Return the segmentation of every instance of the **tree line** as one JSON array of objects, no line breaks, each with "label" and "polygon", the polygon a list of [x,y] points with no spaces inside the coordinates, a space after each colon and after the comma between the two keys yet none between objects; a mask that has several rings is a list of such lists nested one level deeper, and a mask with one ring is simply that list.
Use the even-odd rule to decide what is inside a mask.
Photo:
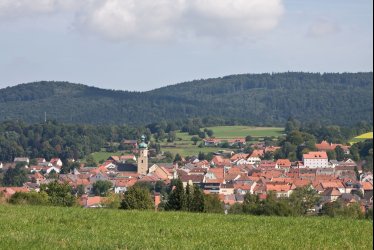
[{"label": "tree line", "polygon": [[[246,194],[242,203],[236,203],[230,206],[226,205],[219,199],[218,195],[204,194],[198,185],[187,185],[185,189],[180,179],[172,181],[171,185],[161,184],[157,188],[161,190],[169,190],[165,193],[161,192],[162,200],[156,209],[159,211],[174,211],[204,213],[221,213],[236,214],[247,214],[259,216],[281,216],[285,217],[294,216],[306,216],[316,214],[332,217],[344,217],[358,219],[373,219],[373,213],[372,209],[367,210],[366,213],[362,212],[359,204],[352,204],[347,206],[342,202],[338,200],[333,202],[324,204],[321,211],[318,211],[321,203],[321,198],[315,190],[309,187],[300,188],[296,188],[289,198],[285,197],[277,198],[274,192],[268,192],[265,199],[260,199],[260,195]],[[21,205],[34,205],[61,206],[65,207],[78,206],[78,198],[83,194],[79,192],[79,187],[75,189],[65,183],[60,183],[56,181],[41,186],[40,192],[31,192],[27,193],[17,192],[11,196],[8,202],[12,204]],[[104,208],[114,209],[135,210],[155,210],[154,196],[150,191],[151,183],[138,183],[127,190],[124,195],[119,195],[107,192],[98,194],[107,198],[101,203]],[[156,185],[154,185],[153,191],[156,191]],[[109,190],[106,186],[105,190]]]}]

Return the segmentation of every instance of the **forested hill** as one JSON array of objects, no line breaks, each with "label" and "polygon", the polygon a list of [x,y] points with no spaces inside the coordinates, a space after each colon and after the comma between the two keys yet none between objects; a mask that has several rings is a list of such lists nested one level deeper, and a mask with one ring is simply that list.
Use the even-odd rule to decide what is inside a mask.
[{"label": "forested hill", "polygon": [[289,73],[236,75],[213,79],[192,81],[145,92],[132,92],[107,90],[64,82],[41,82],[31,83],[0,89],[0,120],[21,119],[28,122],[39,122],[43,120],[45,111],[49,119],[72,123],[113,124],[145,124],[158,121],[162,119],[169,120],[197,117],[227,120],[235,121],[239,123],[254,125],[284,125],[287,119],[291,116],[303,122],[310,122],[317,121],[323,124],[350,125],[362,121],[373,122],[373,72],[367,73],[331,73],[327,74],[309,73]]}]

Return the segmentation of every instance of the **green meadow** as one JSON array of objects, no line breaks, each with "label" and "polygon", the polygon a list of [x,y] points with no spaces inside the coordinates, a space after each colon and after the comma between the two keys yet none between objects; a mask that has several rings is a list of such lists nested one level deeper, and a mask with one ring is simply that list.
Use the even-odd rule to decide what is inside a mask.
[{"label": "green meadow", "polygon": [[277,137],[283,134],[284,132],[284,128],[274,127],[259,127],[239,126],[220,126],[216,127],[211,127],[207,128],[213,130],[215,138],[219,138],[226,139],[239,138],[239,137],[243,138],[249,135],[253,137],[273,137],[271,136]]},{"label": "green meadow", "polygon": [[96,163],[97,162],[104,161],[108,159],[111,156],[119,156],[123,154],[123,152],[122,151],[116,152],[107,152],[101,151],[103,152],[96,152],[91,154],[93,157]]},{"label": "green meadow", "polygon": [[165,141],[160,143],[162,151],[166,152],[167,151],[173,153],[174,155],[178,153],[184,157],[189,156],[198,155],[200,151],[201,152],[205,153],[216,152],[221,149],[214,147],[207,147],[199,148],[198,146],[201,142],[201,141],[194,145],[194,142],[190,139],[194,136],[192,136],[187,133],[178,132],[176,135],[176,141],[169,143]]},{"label": "green meadow", "polygon": [[[278,137],[284,133],[284,128],[270,127],[261,127],[239,126],[220,126],[216,127],[207,128],[213,130],[215,138],[224,139],[244,138],[249,135],[254,138],[254,142],[259,140],[265,137]],[[198,146],[201,142],[201,141],[194,145],[193,141],[191,141],[192,136],[187,133],[177,132],[176,136],[177,140],[173,142],[169,143],[165,141],[160,143],[162,151],[166,152],[167,151],[173,153],[174,155],[178,153],[184,157],[189,156],[197,155],[201,152],[206,153],[216,152],[225,149],[213,147],[207,147],[199,148]],[[96,152],[92,154],[92,155],[96,162],[105,160],[112,155],[121,155],[122,152],[116,152],[112,153],[104,152]]]},{"label": "green meadow", "polygon": [[208,214],[179,213],[126,211],[122,210],[93,209],[50,207],[22,206],[0,205],[0,249],[148,249],[292,249],[373,249],[373,221],[361,220],[335,219],[321,217],[307,218],[260,217],[240,215]]},{"label": "green meadow", "polygon": [[[265,137],[277,137],[283,134],[285,128],[265,127],[260,127],[238,126],[219,126],[215,127],[211,127],[207,128],[214,131],[214,138],[225,139],[244,138],[249,135],[254,138],[254,142],[259,140]],[[174,154],[178,153],[183,156],[189,156],[196,155],[200,152],[207,153],[212,152],[216,152],[220,150],[225,150],[221,148],[211,147],[198,148],[199,142],[197,144],[195,146],[191,140],[192,136],[185,133],[177,132],[177,138],[178,138],[175,142],[169,143],[165,142],[161,143],[161,147],[163,151],[168,151]]]}]

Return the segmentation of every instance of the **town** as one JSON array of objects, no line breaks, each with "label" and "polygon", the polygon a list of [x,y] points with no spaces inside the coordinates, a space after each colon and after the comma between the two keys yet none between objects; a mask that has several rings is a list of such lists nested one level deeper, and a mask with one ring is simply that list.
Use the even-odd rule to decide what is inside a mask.
[{"label": "town", "polygon": [[[296,188],[306,188],[314,190],[319,194],[320,198],[313,208],[307,211],[311,214],[318,214],[325,205],[338,200],[347,207],[355,203],[364,213],[373,207],[373,173],[363,170],[361,165],[349,158],[340,161],[329,159],[328,152],[334,151],[338,147],[343,150],[345,155],[350,155],[350,146],[323,141],[315,145],[316,150],[303,154],[302,161],[291,161],[287,159],[265,160],[267,154],[275,152],[281,148],[277,146],[267,146],[262,142],[251,144],[252,149],[250,154],[242,153],[227,150],[214,153],[211,160],[201,159],[197,156],[182,158],[178,161],[167,163],[149,163],[149,149],[144,135],[138,140],[125,140],[132,148],[131,153],[111,156],[105,161],[96,167],[89,167],[87,163],[77,162],[73,159],[68,160],[69,164],[75,164],[69,173],[61,173],[64,164],[60,158],[47,159],[43,158],[30,159],[26,157],[16,157],[12,163],[0,163],[1,172],[6,172],[18,167],[27,170],[27,180],[17,187],[9,186],[0,188],[1,193],[5,199],[9,199],[15,194],[21,192],[39,192],[41,185],[57,182],[68,184],[73,189],[81,207],[92,208],[105,207],[107,198],[96,191],[98,183],[108,183],[105,193],[109,192],[114,194],[123,195],[133,186],[140,183],[153,187],[170,185],[172,181],[177,179],[181,181],[184,187],[191,186],[198,186],[205,194],[216,195],[222,203],[226,211],[235,204],[243,203],[246,194],[256,195],[261,200],[265,200],[270,193],[279,198],[289,198]],[[152,195],[156,210],[164,198],[154,187]],[[243,146],[247,143],[245,138],[237,138],[227,141],[232,145],[236,144]],[[207,146],[215,146],[222,141],[217,139],[209,138],[202,141]]]}]

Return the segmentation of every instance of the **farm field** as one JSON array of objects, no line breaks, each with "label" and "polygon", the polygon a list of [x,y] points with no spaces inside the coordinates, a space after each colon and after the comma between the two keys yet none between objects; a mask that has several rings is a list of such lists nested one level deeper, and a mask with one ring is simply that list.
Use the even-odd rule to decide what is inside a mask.
[{"label": "farm field", "polygon": [[350,144],[352,144],[363,141],[370,139],[373,139],[373,132],[368,132],[370,133],[366,133],[358,136],[354,138],[350,141]]},{"label": "farm field", "polygon": [[199,148],[198,146],[200,142],[197,143],[197,145],[194,145],[193,141],[191,141],[192,136],[187,133],[178,132],[176,135],[177,139],[175,142],[170,143],[164,142],[160,143],[162,151],[166,152],[167,151],[173,153],[174,155],[178,153],[184,157],[189,156],[198,155],[200,151],[201,152],[205,153],[216,152],[223,149],[212,147],[207,147]]},{"label": "farm field", "polygon": [[239,215],[179,213],[147,212],[98,209],[22,206],[0,205],[0,249],[146,249],[301,249],[373,249],[373,225],[372,221],[324,218],[325,217],[305,218],[262,217]]},{"label": "farm field", "polygon": [[243,138],[249,135],[253,137],[270,137],[274,136],[277,137],[283,134],[284,130],[284,128],[270,127],[259,127],[239,126],[221,126],[217,127],[209,127],[208,129],[212,129],[214,133],[214,137],[222,139],[229,139],[236,138],[240,137]]},{"label": "farm field", "polygon": [[[251,135],[256,141],[264,137],[277,137],[283,134],[283,128],[267,127],[260,127],[238,126],[220,126],[214,127],[207,128],[213,130],[214,134],[214,137],[221,139],[226,139],[243,138],[249,135]],[[191,140],[192,136],[187,133],[178,132],[176,135],[177,139],[175,142],[169,143],[165,141],[160,143],[162,152],[170,152],[174,155],[178,153],[184,157],[189,156],[197,155],[201,152],[206,153],[211,153],[216,152],[220,150],[225,150],[225,149],[214,147],[206,147],[200,148],[197,146],[201,143],[199,142],[195,146]],[[92,154],[95,161],[98,162],[105,160],[112,155],[121,155],[122,152],[116,152],[112,153],[108,152],[96,152]]]}]

